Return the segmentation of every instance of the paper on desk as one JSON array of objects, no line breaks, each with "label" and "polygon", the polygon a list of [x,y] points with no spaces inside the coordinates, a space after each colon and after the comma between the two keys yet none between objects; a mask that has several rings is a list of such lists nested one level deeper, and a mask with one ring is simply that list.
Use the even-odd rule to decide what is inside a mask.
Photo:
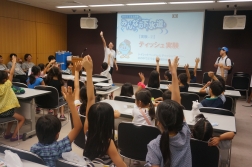
[{"label": "paper on desk", "polygon": [[4,151],[5,155],[5,160],[4,160],[7,166],[10,167],[23,167],[23,164],[21,160],[17,154],[10,151],[10,150],[6,150]]}]

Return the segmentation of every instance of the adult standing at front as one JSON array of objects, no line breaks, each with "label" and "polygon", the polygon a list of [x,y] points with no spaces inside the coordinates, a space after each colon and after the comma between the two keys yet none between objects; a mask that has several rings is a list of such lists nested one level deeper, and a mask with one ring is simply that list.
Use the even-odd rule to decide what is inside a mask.
[{"label": "adult standing at front", "polygon": [[32,60],[32,56],[29,54],[25,54],[24,57],[25,62],[23,63],[22,64],[22,69],[25,70],[23,71],[27,73],[30,67],[31,69],[35,64],[30,60]]},{"label": "adult standing at front", "polygon": [[108,59],[110,54],[110,63],[111,61],[110,66],[111,68],[110,71],[111,76],[113,72],[113,65],[115,64],[116,71],[118,71],[118,67],[116,61],[116,55],[115,50],[113,50],[114,45],[113,44],[111,41],[108,45],[108,47],[107,47],[105,39],[103,35],[103,32],[101,31],[100,35],[103,42],[104,50],[104,55],[105,53],[104,60],[103,62],[107,62],[108,64]]},{"label": "adult standing at front", "polygon": [[217,69],[216,75],[217,73],[217,75],[221,75],[221,67],[223,67],[224,71],[224,79],[226,82],[228,75],[228,70],[232,69],[231,68],[231,61],[227,56],[228,51],[229,51],[227,47],[223,47],[219,49],[220,51],[220,57],[218,57],[214,65],[214,67],[218,68]]}]

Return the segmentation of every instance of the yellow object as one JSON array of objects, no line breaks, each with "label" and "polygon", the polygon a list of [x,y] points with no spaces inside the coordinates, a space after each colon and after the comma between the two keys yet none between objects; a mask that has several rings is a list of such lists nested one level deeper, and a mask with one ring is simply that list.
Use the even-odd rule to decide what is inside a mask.
[{"label": "yellow object", "polygon": [[0,84],[0,114],[5,112],[13,108],[20,107],[18,100],[14,92],[11,87],[12,87],[12,82],[11,84],[10,80],[7,80],[4,84]]}]

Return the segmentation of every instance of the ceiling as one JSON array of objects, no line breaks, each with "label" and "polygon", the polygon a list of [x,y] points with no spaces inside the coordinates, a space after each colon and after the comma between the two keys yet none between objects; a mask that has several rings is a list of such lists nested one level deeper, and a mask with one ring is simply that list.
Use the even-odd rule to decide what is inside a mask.
[{"label": "ceiling", "polygon": [[[41,8],[62,13],[69,14],[82,14],[86,13],[90,9],[92,13],[107,13],[124,12],[128,12],[159,11],[179,11],[202,10],[233,10],[236,3],[238,7],[237,10],[252,10],[252,2],[241,2],[237,3],[232,2],[226,3],[220,3],[214,2],[216,3],[202,4],[167,4],[163,5],[131,6],[126,6],[104,7],[90,7],[76,8],[74,13],[71,8],[65,9],[60,9],[55,6],[67,6],[88,5],[111,4],[116,4],[137,3],[160,2],[164,2],[187,1],[193,1],[191,0],[11,0],[11,1],[20,3]],[[229,8],[226,6],[229,5]],[[83,10],[86,9],[86,12]]]}]

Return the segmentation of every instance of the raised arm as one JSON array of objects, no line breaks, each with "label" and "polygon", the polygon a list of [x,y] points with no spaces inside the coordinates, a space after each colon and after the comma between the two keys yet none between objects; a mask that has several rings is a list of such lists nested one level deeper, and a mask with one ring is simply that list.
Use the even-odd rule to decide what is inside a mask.
[{"label": "raised arm", "polygon": [[56,60],[51,60],[44,69],[43,72],[45,75],[46,73],[47,72],[53,67],[51,65],[55,63]]},{"label": "raised arm", "polygon": [[141,73],[138,73],[139,76],[141,80],[141,82],[139,82],[137,86],[138,86],[137,90],[134,92],[136,93],[142,89],[146,88],[145,87],[144,82],[145,82],[145,78],[143,73],[139,72]]},{"label": "raised arm", "polygon": [[189,64],[186,64],[184,67],[186,71],[187,79],[187,83],[189,84],[191,79],[189,69]]},{"label": "raised arm", "polygon": [[16,61],[16,57],[14,56],[12,56],[12,65],[9,76],[9,79],[12,83],[14,73],[15,71]]},{"label": "raised arm", "polygon": [[[156,70],[159,74],[160,73],[160,69],[159,64],[160,58],[158,57],[156,57]],[[160,77],[160,74],[159,75]]]},{"label": "raised arm", "polygon": [[179,84],[177,74],[177,68],[179,59],[178,56],[176,56],[171,64],[171,60],[170,59],[168,60],[169,64],[169,70],[171,71],[172,77],[172,93],[171,100],[173,100],[179,103],[180,104],[181,104],[181,100],[180,93]]},{"label": "raised arm", "polygon": [[195,78],[197,74],[198,63],[199,65],[200,59],[198,58],[196,58],[195,61],[194,74]]},{"label": "raised arm", "polygon": [[110,62],[111,54],[109,54],[108,57],[108,66],[110,66],[111,68]]},{"label": "raised arm", "polygon": [[219,142],[225,140],[232,140],[233,139],[235,135],[234,132],[227,132],[223,134],[222,134],[218,137],[213,137],[209,143],[208,141],[208,145],[211,146],[218,146]]},{"label": "raised arm", "polygon": [[87,99],[88,99],[86,110],[86,117],[84,127],[84,134],[85,132],[85,135],[88,130],[88,113],[90,108],[95,102],[94,87],[92,79],[93,67],[93,63],[91,57],[88,55],[84,57],[82,62],[82,66],[86,69],[87,82],[86,87],[87,85]]},{"label": "raised arm", "polygon": [[103,32],[101,30],[100,34],[103,44],[104,48],[107,47],[105,39],[103,35]]},{"label": "raised arm", "polygon": [[67,87],[69,88],[64,87],[62,90],[62,93],[67,102],[71,112],[72,116],[72,117],[74,128],[69,132],[68,137],[71,143],[72,142],[73,142],[78,135],[80,131],[82,128],[82,124],[80,119],[76,108],[74,104],[74,96],[75,96],[73,92],[72,94],[72,87]]},{"label": "raised arm", "polygon": [[74,84],[74,88],[75,98],[73,99],[78,100],[80,99],[79,93],[80,93],[79,78],[79,70],[80,72],[82,68],[81,61],[79,61],[75,63],[75,73]]},{"label": "raised arm", "polygon": [[206,93],[206,88],[211,84],[210,80],[209,82],[206,83],[208,84],[206,84],[201,88],[199,92],[202,93]]},{"label": "raised arm", "polygon": [[212,80],[217,81],[218,81],[218,79],[215,75],[214,72],[210,71],[209,70],[208,75]]}]

